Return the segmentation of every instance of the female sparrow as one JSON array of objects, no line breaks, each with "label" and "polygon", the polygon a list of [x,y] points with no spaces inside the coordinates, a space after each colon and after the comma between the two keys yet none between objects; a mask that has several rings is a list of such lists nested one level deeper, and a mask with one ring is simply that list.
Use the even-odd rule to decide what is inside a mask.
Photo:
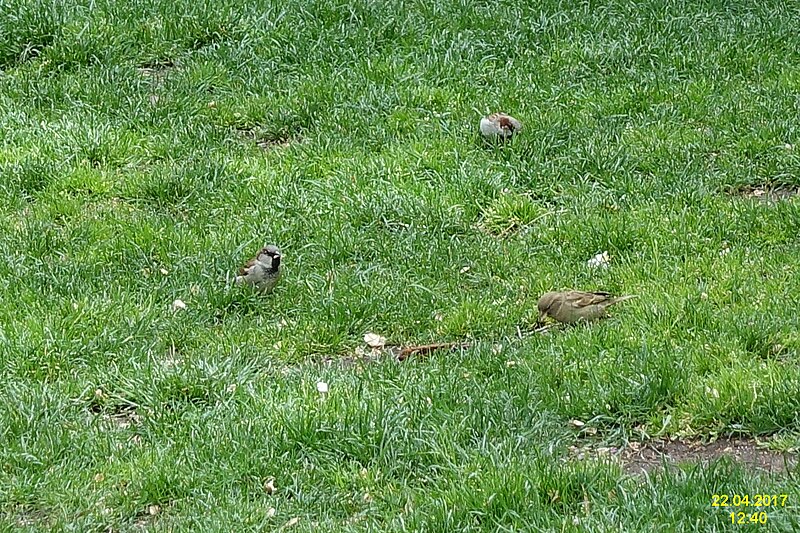
[{"label": "female sparrow", "polygon": [[239,274],[235,279],[235,283],[251,285],[257,290],[266,294],[271,293],[280,278],[281,274],[279,269],[281,261],[281,254],[279,248],[273,245],[269,245],[261,249],[257,255],[251,259],[239,270]]},{"label": "female sparrow", "polygon": [[515,134],[522,130],[522,125],[520,121],[504,113],[494,113],[482,118],[480,122],[480,131],[483,137],[488,140],[493,140],[498,139],[502,141],[509,139]]},{"label": "female sparrow", "polygon": [[563,292],[548,292],[541,297],[538,302],[539,320],[543,320],[547,315],[559,322],[570,324],[582,321],[591,321],[604,317],[609,306],[635,297],[635,295],[629,295],[617,297],[612,297],[609,293],[604,292],[561,291]]}]

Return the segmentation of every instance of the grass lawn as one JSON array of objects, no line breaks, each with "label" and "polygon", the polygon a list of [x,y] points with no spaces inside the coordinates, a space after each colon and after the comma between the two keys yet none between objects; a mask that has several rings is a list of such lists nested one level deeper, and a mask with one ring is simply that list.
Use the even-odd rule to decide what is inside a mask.
[{"label": "grass lawn", "polygon": [[[789,531],[800,528],[800,484],[794,467],[771,473],[725,458],[636,474],[626,467],[621,450],[674,440],[699,444],[734,435],[776,452],[796,452],[800,444],[800,202],[800,9],[793,1],[354,0],[0,0],[0,530],[44,531],[557,531]],[[538,295],[568,288],[639,295],[598,324],[536,332]],[[282,248],[284,275],[273,295],[263,296],[230,284],[237,268],[267,242]],[[396,346],[465,341],[469,348],[352,364],[368,331]],[[525,131],[506,146],[486,146],[478,140],[478,119],[491,111],[505,111],[524,121]],[[783,506],[712,508],[713,495],[787,494]],[[766,511],[767,524],[731,525],[731,511]],[[589,268],[586,261],[605,250],[610,268]]]}]

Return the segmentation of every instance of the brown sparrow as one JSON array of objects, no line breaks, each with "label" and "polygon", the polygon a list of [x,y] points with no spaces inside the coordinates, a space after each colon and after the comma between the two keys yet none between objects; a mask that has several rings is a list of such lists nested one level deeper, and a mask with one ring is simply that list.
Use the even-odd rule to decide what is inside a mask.
[{"label": "brown sparrow", "polygon": [[281,261],[281,254],[279,248],[273,245],[269,245],[261,249],[255,257],[251,259],[239,270],[239,274],[235,279],[235,283],[251,285],[257,290],[266,294],[271,293],[280,278],[281,274],[279,269]]},{"label": "brown sparrow", "polygon": [[538,302],[539,320],[543,321],[545,317],[549,316],[559,322],[570,324],[582,321],[592,321],[606,316],[606,309],[610,306],[636,296],[630,295],[615,297],[606,292],[561,291],[563,292],[548,292],[541,297]]},{"label": "brown sparrow", "polygon": [[504,113],[494,113],[482,118],[480,122],[480,131],[483,137],[488,140],[499,140],[504,141],[511,138],[515,134],[522,130],[522,125],[520,121]]}]

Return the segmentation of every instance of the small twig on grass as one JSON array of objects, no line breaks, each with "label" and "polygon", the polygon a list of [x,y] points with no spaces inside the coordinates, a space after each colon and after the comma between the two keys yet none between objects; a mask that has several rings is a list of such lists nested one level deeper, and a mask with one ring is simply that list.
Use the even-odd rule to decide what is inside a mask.
[{"label": "small twig on grass", "polygon": [[457,342],[453,343],[438,343],[425,345],[411,346],[403,347],[397,356],[397,361],[403,361],[411,355],[415,355],[422,354],[426,355],[434,351],[446,349],[449,350],[456,348],[466,349],[470,347],[470,343],[464,343]]},{"label": "small twig on grass", "polygon": [[533,333],[543,333],[556,326],[558,324],[547,324],[533,330]]}]

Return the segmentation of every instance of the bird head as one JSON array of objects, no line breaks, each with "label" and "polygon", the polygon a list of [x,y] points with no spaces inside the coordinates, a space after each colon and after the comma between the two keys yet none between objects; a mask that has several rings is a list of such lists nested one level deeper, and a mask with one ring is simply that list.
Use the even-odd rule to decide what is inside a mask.
[{"label": "bird head", "polygon": [[258,253],[257,260],[261,263],[267,266],[273,271],[277,271],[280,265],[281,257],[280,249],[273,245],[266,246]]},{"label": "bird head", "polygon": [[553,303],[556,293],[549,292],[543,295],[539,300],[537,304],[537,308],[539,313],[539,322],[544,322],[545,317],[547,316],[550,308]]}]

